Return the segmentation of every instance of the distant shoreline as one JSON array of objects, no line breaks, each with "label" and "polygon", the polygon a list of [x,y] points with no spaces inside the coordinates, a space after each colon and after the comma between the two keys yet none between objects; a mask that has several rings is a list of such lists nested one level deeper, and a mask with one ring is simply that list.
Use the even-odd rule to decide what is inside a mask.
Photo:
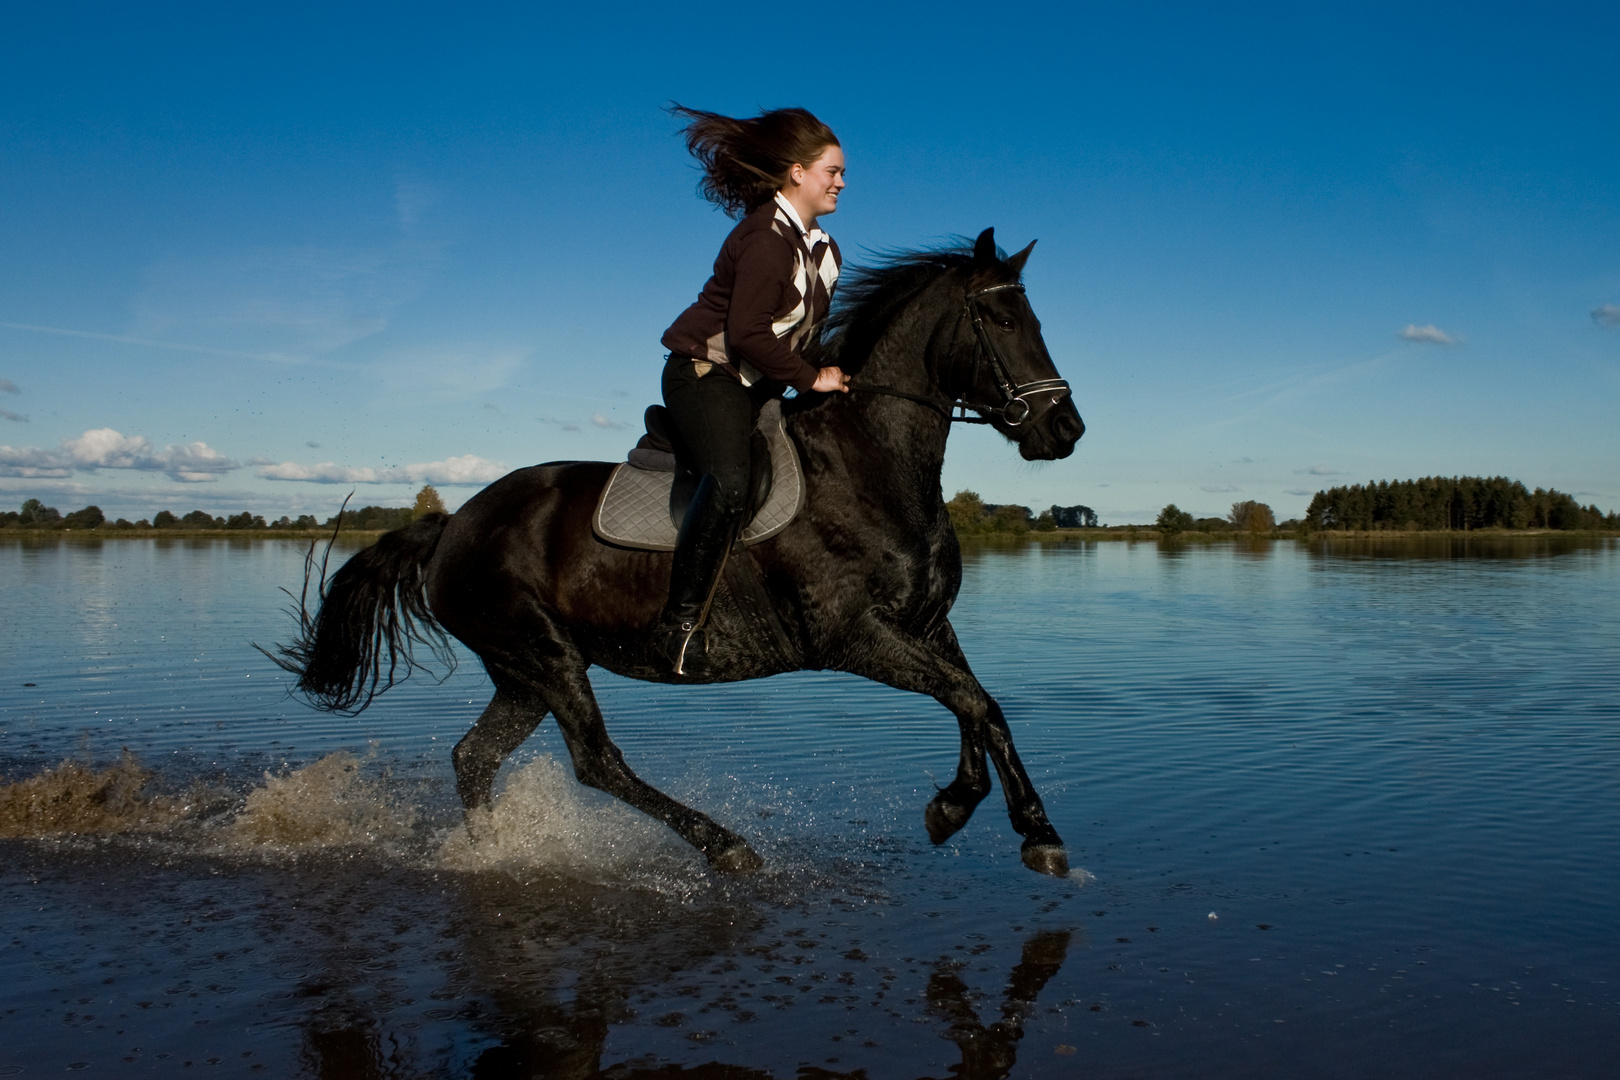
[{"label": "distant shoreline", "polygon": [[[1500,529],[1460,530],[1276,530],[1266,533],[1185,531],[1166,535],[1151,525],[1127,526],[975,533],[958,536],[961,546],[1008,546],[1016,544],[1086,541],[1166,542],[1176,544],[1208,544],[1255,540],[1295,540],[1527,539],[1534,538],[1620,537],[1620,530]],[[0,539],[131,539],[326,540],[332,536],[332,530],[135,528],[125,529],[104,526],[92,529],[56,528],[0,528]],[[337,540],[360,539],[374,541],[388,530],[343,528]]]},{"label": "distant shoreline", "polygon": [[[332,527],[312,530],[257,528],[249,529],[119,528],[102,526],[94,529],[54,528],[0,528],[0,539],[11,537],[35,539],[50,538],[95,539],[104,538],[127,539],[269,539],[324,540],[333,536]],[[344,527],[339,536],[340,541],[356,536],[374,539],[389,530],[373,529],[356,529]]]},{"label": "distant shoreline", "polygon": [[976,533],[958,537],[961,544],[1051,543],[1079,540],[1140,542],[1149,541],[1177,544],[1212,544],[1259,540],[1288,540],[1308,542],[1320,540],[1497,539],[1604,537],[1620,537],[1620,531],[1611,530],[1503,529],[1456,530],[1307,530],[1283,529],[1257,533],[1230,531],[1206,533],[1191,530],[1166,535],[1152,525],[1134,526],[1127,525],[1076,529],[1061,529],[1044,531]]}]

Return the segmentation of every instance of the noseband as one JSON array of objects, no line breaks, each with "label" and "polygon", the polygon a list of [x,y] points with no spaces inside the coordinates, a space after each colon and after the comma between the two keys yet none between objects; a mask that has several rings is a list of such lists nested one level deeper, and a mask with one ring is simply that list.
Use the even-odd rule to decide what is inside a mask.
[{"label": "noseband", "polygon": [[995,405],[977,405],[960,396],[948,402],[887,387],[866,384],[850,387],[851,390],[882,394],[910,400],[931,408],[953,423],[991,424],[992,418],[968,414],[970,409],[993,414],[1010,427],[1020,427],[1035,411],[1029,400],[1032,395],[1050,395],[1050,404],[1055,405],[1073,392],[1066,380],[1060,378],[1037,380],[1020,384],[1013,382],[1010,369],[985,325],[979,299],[992,293],[1008,290],[1025,291],[1022,283],[1013,281],[964,292],[964,303],[951,338],[954,347],[964,317],[971,321],[975,336],[969,383],[975,382],[981,358],[988,361],[1002,401]]}]

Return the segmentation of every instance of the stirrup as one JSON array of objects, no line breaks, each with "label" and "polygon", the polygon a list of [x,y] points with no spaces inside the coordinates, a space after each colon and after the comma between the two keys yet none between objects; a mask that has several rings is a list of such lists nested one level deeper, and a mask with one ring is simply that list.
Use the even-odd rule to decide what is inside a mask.
[{"label": "stirrup", "polygon": [[[701,625],[688,621],[683,621],[670,631],[666,640],[666,655],[673,661],[673,674],[684,676],[691,674],[687,669],[687,663],[707,654],[707,632]],[[694,650],[693,642],[701,637],[702,641],[701,648]]]}]

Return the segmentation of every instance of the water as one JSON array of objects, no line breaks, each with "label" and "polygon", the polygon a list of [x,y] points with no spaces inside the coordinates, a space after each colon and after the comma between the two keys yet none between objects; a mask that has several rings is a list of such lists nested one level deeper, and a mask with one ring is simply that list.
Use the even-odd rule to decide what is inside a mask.
[{"label": "water", "polygon": [[802,674],[717,689],[652,687],[596,673],[600,701],[619,745],[644,778],[748,835],[769,865],[754,879],[720,878],[661,827],[573,782],[556,729],[546,724],[504,771],[494,816],[475,837],[460,824],[448,755],[491,692],[473,659],[442,684],[413,679],[357,719],[323,716],[287,697],[287,679],[249,646],[286,635],[280,586],[297,586],[303,550],[277,541],[1,542],[0,820],[0,1076],[59,1072],[377,1077],[869,1077],[1609,1075],[1620,1048],[1617,765],[1620,760],[1620,548],[1613,540],[1160,548],[1115,542],[970,554],[955,624],[978,674],[1007,710],[1024,759],[1081,873],[1056,881],[1026,872],[996,795],[941,849],[926,843],[921,808],[955,765],[955,722],[936,704],[842,675]]}]

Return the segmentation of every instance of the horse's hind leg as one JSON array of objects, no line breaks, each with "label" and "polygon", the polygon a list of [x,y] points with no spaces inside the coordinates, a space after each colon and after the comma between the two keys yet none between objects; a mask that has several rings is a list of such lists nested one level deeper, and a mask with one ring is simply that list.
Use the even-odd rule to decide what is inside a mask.
[{"label": "horse's hind leg", "polygon": [[495,776],[506,757],[532,734],[549,711],[539,699],[515,694],[497,684],[497,693],[471,729],[458,743],[452,754],[458,794],[467,812],[489,805]]},{"label": "horse's hind leg", "polygon": [[541,662],[535,689],[543,695],[557,721],[574,762],[576,776],[580,782],[603,791],[663,822],[703,853],[713,867],[722,871],[751,872],[764,864],[744,839],[700,812],[683,805],[640,779],[630,768],[608,733],[587,674],[588,664],[570,641],[554,633],[546,644],[548,653]]},{"label": "horse's hind leg", "polygon": [[925,641],[880,622],[866,627],[873,635],[868,648],[855,650],[865,658],[850,671],[900,689],[932,695],[957,717],[962,738],[957,777],[931,801],[924,817],[932,840],[937,845],[964,826],[990,788],[986,757],[994,764],[1003,789],[1012,826],[1025,839],[1020,853],[1026,866],[1039,872],[1061,877],[1069,871],[1063,843],[1048,819],[1044,807],[1019,758],[1003,711],[972,673],[948,621]]}]

